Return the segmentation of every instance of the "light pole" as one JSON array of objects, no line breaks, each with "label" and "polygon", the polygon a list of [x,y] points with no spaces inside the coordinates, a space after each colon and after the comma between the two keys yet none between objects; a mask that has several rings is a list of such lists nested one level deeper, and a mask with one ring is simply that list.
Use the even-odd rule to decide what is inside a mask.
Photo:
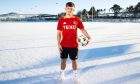
[{"label": "light pole", "polygon": [[[92,15],[91,15],[92,16],[92,22],[93,22],[93,7],[92,4],[91,4]],[[92,1],[92,0],[91,0]],[[92,2],[91,3],[92,3]]]},{"label": "light pole", "polygon": [[82,21],[82,10],[80,14],[81,19]]},{"label": "light pole", "polygon": [[93,6],[92,8],[92,23],[93,21]]}]

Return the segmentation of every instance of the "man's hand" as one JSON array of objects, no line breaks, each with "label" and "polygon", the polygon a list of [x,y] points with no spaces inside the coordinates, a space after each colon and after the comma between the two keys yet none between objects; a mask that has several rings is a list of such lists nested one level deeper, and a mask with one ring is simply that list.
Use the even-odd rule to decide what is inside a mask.
[{"label": "man's hand", "polygon": [[84,47],[88,45],[90,43],[91,39],[91,37],[86,37],[88,38],[88,42],[84,45],[83,44]]},{"label": "man's hand", "polygon": [[88,44],[91,40],[91,37],[87,37],[88,39]]},{"label": "man's hand", "polygon": [[59,43],[58,48],[58,49],[61,54],[62,50],[62,47]]}]

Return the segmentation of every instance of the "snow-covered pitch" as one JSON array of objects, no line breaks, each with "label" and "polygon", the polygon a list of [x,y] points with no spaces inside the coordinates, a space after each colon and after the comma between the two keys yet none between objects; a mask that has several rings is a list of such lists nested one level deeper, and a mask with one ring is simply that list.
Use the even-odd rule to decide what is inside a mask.
[{"label": "snow-covered pitch", "polygon": [[[26,23],[26,22],[22,23],[18,23],[14,22],[15,23],[0,23],[0,84],[57,84],[57,78],[60,68],[60,62],[59,53],[57,49],[57,41],[56,36],[57,30],[56,31],[57,22],[49,22],[45,23],[45,22]],[[104,23],[92,22],[86,23],[85,21],[84,25],[87,30],[92,38],[90,44],[85,47],[79,46],[79,57],[78,61],[79,65],[79,79],[81,84],[140,84],[140,23]],[[66,73],[67,79],[64,84],[74,84],[71,78],[72,74],[71,61],[68,59]],[[82,34],[78,31],[80,36]]]}]

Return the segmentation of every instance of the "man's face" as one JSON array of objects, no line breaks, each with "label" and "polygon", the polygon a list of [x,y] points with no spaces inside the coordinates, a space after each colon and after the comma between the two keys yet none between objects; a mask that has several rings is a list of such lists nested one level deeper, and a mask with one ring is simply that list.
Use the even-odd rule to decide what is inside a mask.
[{"label": "man's face", "polygon": [[67,14],[73,14],[75,7],[71,7],[67,6],[65,9]]}]

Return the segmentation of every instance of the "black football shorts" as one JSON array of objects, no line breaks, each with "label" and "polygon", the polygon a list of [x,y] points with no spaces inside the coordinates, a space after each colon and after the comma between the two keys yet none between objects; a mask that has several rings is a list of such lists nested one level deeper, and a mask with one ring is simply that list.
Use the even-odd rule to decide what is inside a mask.
[{"label": "black football shorts", "polygon": [[69,55],[69,57],[72,61],[73,60],[78,59],[78,48],[72,48],[62,47],[62,52],[60,54],[61,59],[67,59]]}]

